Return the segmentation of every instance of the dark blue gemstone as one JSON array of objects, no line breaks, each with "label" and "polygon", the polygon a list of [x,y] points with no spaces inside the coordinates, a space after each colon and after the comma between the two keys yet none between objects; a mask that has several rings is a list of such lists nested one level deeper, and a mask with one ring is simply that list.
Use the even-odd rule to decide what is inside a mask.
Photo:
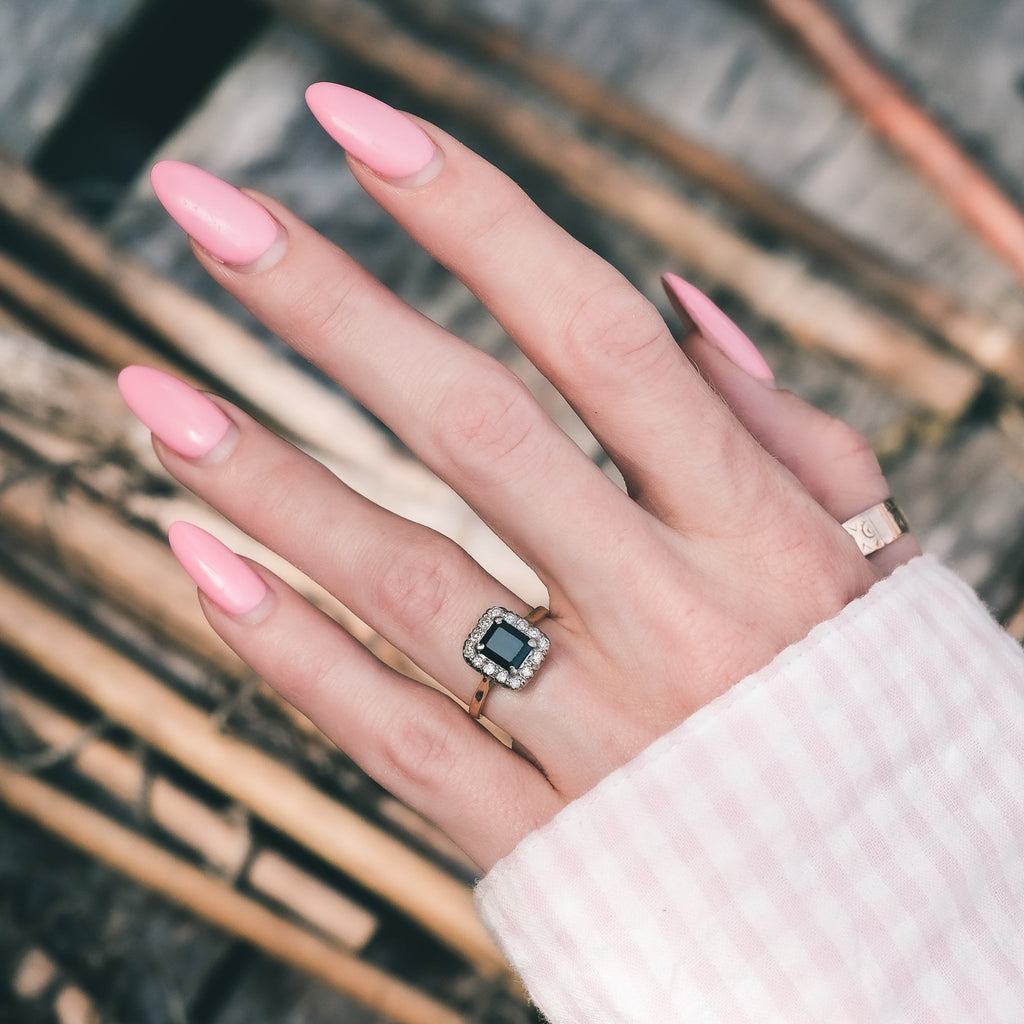
[{"label": "dark blue gemstone", "polygon": [[494,622],[482,638],[482,653],[498,666],[507,670],[519,668],[531,652],[529,637],[505,622]]}]

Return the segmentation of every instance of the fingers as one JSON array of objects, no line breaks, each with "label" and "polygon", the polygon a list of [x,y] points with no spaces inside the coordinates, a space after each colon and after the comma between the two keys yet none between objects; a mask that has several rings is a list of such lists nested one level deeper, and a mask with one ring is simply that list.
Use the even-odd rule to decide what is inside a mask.
[{"label": "fingers", "polygon": [[[274,331],[333,376],[463,496],[540,574],[552,593],[551,652],[540,679],[519,696],[497,690],[485,712],[501,723],[514,704],[513,731],[562,797],[579,793],[676,723],[868,589],[874,574],[836,521],[844,493],[832,477],[801,466],[802,407],[754,379],[765,370],[747,350],[745,371],[722,357],[724,339],[694,337],[694,361],[719,387],[713,391],[648,305],[612,270],[543,217],[503,175],[440,133],[345,89],[313,100],[320,116],[352,152],[355,174],[379,201],[483,298],[519,344],[575,406],[617,459],[638,502],[624,495],[579,451],[507,369],[407,307],[349,258],[271,200],[244,194],[193,168],[163,164],[153,174],[159,197],[196,241],[197,255],[211,274]],[[457,547],[366,502],[323,470],[224,404],[213,403],[222,416],[197,417],[189,452],[168,433],[160,453],[170,471],[249,531],[315,576],[436,678],[467,696],[476,679],[460,664],[461,643],[482,609],[499,602],[525,612]],[[275,634],[262,614],[244,589],[217,627],[265,675],[317,715],[343,716],[350,696],[359,698],[365,762],[386,783],[399,755],[383,755],[392,722],[371,714],[372,694],[358,681],[335,684],[329,672],[335,641],[323,640],[304,656],[302,618]],[[422,705],[435,738],[420,747],[462,750],[466,719],[442,719]],[[508,794],[534,818],[540,797],[526,786],[527,775]],[[819,455],[839,459],[842,436],[835,431]],[[342,691],[346,700],[320,706],[321,694]],[[382,697],[391,714],[405,701]]]},{"label": "fingers", "polygon": [[[869,441],[851,426],[804,402],[793,393],[775,389],[771,369],[746,335],[697,288],[675,275],[667,274],[663,280],[666,292],[683,321],[696,327],[682,341],[682,347],[704,376],[711,381],[749,432],[800,481],[813,498],[840,523],[890,497],[890,489]],[[871,557],[871,564],[883,575],[921,552],[913,536],[905,535]]]},{"label": "fingers", "polygon": [[[620,468],[631,492],[663,519],[683,528],[697,516],[700,524],[747,513],[744,484],[761,481],[754,467],[760,456],[682,356],[657,310],[613,268],[554,224],[504,174],[436,128],[422,125],[345,87],[322,83],[307,91],[310,107],[329,133],[354,157],[353,170],[363,187],[428,251],[457,274],[484,303],[518,345],[576,409]],[[418,153],[416,165],[402,164],[398,179],[390,160],[397,153]],[[690,499],[692,479],[701,479],[706,494],[698,509]]]},{"label": "fingers", "polygon": [[205,595],[204,609],[211,624],[228,644],[383,786],[434,820],[485,870],[559,810],[563,803],[535,768],[489,735],[443,695],[390,671],[352,638],[269,572],[244,561],[199,528],[180,522],[171,528],[171,542],[176,555]]},{"label": "fingers", "polygon": [[[143,367],[129,367],[119,375],[119,386],[127,402],[159,439],[158,452],[165,466],[178,479],[242,529],[320,583],[356,615],[459,697],[468,702],[479,677],[462,659],[462,643],[485,609],[497,604],[522,614],[529,610],[450,539],[386,511],[347,487],[326,469],[227,403],[217,403],[166,373]],[[517,727],[529,729],[530,717],[520,706]],[[489,718],[501,711],[501,699],[488,704]]]},{"label": "fingers", "polygon": [[[638,510],[546,415],[520,380],[496,361],[460,341],[400,301],[355,262],[277,204],[259,203],[198,169],[166,162],[154,170],[154,182],[166,207],[210,249],[197,254],[210,272],[275,332],[336,379],[472,504],[493,529],[548,581],[568,580],[581,599],[597,587],[589,554],[609,536],[620,536],[633,530]],[[252,237],[266,245],[268,219],[275,224],[274,240],[265,252],[253,256],[256,246],[245,248],[251,262],[240,268],[214,259],[221,251],[234,252]]]},{"label": "fingers", "polygon": [[[130,407],[156,434],[156,451],[169,472],[256,539],[303,570],[467,705],[481,676],[464,662],[463,643],[485,609],[499,605],[525,615],[528,609],[448,538],[394,515],[352,491],[319,464],[226,403],[201,394],[176,378],[150,368],[130,367],[120,373],[119,385]],[[590,641],[588,627],[572,614],[545,620],[544,629],[552,644],[540,678],[519,692],[495,686],[484,711],[488,719],[515,736],[562,794],[580,793],[594,783],[594,760],[607,769],[620,762],[622,749],[639,749],[634,730],[614,712],[622,679],[615,677],[610,688],[594,668],[595,651],[613,641],[610,629],[598,644]],[[243,573],[228,581],[220,572],[206,571],[220,581],[220,606],[246,619],[264,592],[259,580]],[[603,738],[596,753],[566,715],[566,707],[585,704],[591,713],[606,707],[612,735]],[[603,586],[597,596],[614,619],[616,611]],[[191,565],[207,564],[201,551]]]}]

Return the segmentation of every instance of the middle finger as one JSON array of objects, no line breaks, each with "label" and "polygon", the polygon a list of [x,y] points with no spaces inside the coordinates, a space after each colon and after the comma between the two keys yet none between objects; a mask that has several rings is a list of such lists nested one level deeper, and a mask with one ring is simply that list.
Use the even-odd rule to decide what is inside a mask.
[{"label": "middle finger", "polygon": [[[458,141],[355,90],[321,82],[307,90],[309,106],[328,132],[355,157],[351,169],[365,190],[405,228],[418,243],[457,275],[481,300],[527,356],[568,400],[611,456],[637,500],[668,524],[684,532],[705,532],[727,524],[746,525],[760,505],[771,474],[760,451],[692,367],[675,342],[658,310],[615,269],[546,216],[511,179]],[[433,161],[409,180],[409,164],[398,168],[390,161],[397,153]],[[693,502],[693,482],[701,481],[701,502]],[[440,164],[440,169],[426,183],[419,180]],[[644,202],[643,192],[634,192],[632,201]]]}]

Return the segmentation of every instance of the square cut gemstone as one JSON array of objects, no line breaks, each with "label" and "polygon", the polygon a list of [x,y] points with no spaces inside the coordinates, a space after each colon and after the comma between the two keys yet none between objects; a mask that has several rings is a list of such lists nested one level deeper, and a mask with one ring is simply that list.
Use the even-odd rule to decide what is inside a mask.
[{"label": "square cut gemstone", "polygon": [[480,650],[497,665],[507,670],[518,670],[531,652],[530,638],[506,622],[498,621],[492,624],[481,641]]},{"label": "square cut gemstone", "polygon": [[527,619],[499,606],[486,610],[465,641],[463,652],[465,661],[484,676],[506,688],[519,689],[530,680],[544,659],[550,647],[549,639],[538,627]]}]

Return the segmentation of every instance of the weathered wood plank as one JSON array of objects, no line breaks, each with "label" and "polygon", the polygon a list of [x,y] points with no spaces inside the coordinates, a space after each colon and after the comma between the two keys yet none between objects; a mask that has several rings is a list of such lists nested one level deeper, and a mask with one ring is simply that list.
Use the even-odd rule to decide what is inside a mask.
[{"label": "weathered wood plank", "polygon": [[933,186],[939,198],[1024,282],[1024,215],[995,182],[895,79],[856,41],[826,5],[816,0],[760,0],[761,6],[794,35],[874,131],[878,133]]},{"label": "weathered wood plank", "polygon": [[0,801],[62,839],[223,929],[238,936],[286,962],[313,975],[402,1024],[464,1024],[463,1018],[443,1005],[269,911],[225,882],[191,865],[79,800],[0,759]]},{"label": "weathered wood plank", "polygon": [[[1016,329],[1024,322],[1024,300],[1015,278],[964,232],[956,217],[941,207],[931,190],[879,139],[871,134],[810,63],[796,54],[758,14],[755,6],[710,0],[665,3],[655,0],[605,4],[595,0],[471,0],[467,3],[437,0],[442,6],[465,10],[527,35],[715,150],[731,158],[769,184],[921,276],[990,311]],[[999,154],[994,170],[1018,197],[1024,192],[1024,141],[1015,78],[1019,73],[1024,14],[1015,0],[984,0],[979,24],[962,33],[956,27],[974,17],[974,6],[951,0],[874,0],[865,4],[846,1],[844,10],[860,12],[854,24],[871,21],[889,44],[885,54],[893,66],[911,65],[926,101],[934,92],[943,97],[941,112],[974,150]],[[992,47],[998,57],[994,69],[988,63]]]}]

